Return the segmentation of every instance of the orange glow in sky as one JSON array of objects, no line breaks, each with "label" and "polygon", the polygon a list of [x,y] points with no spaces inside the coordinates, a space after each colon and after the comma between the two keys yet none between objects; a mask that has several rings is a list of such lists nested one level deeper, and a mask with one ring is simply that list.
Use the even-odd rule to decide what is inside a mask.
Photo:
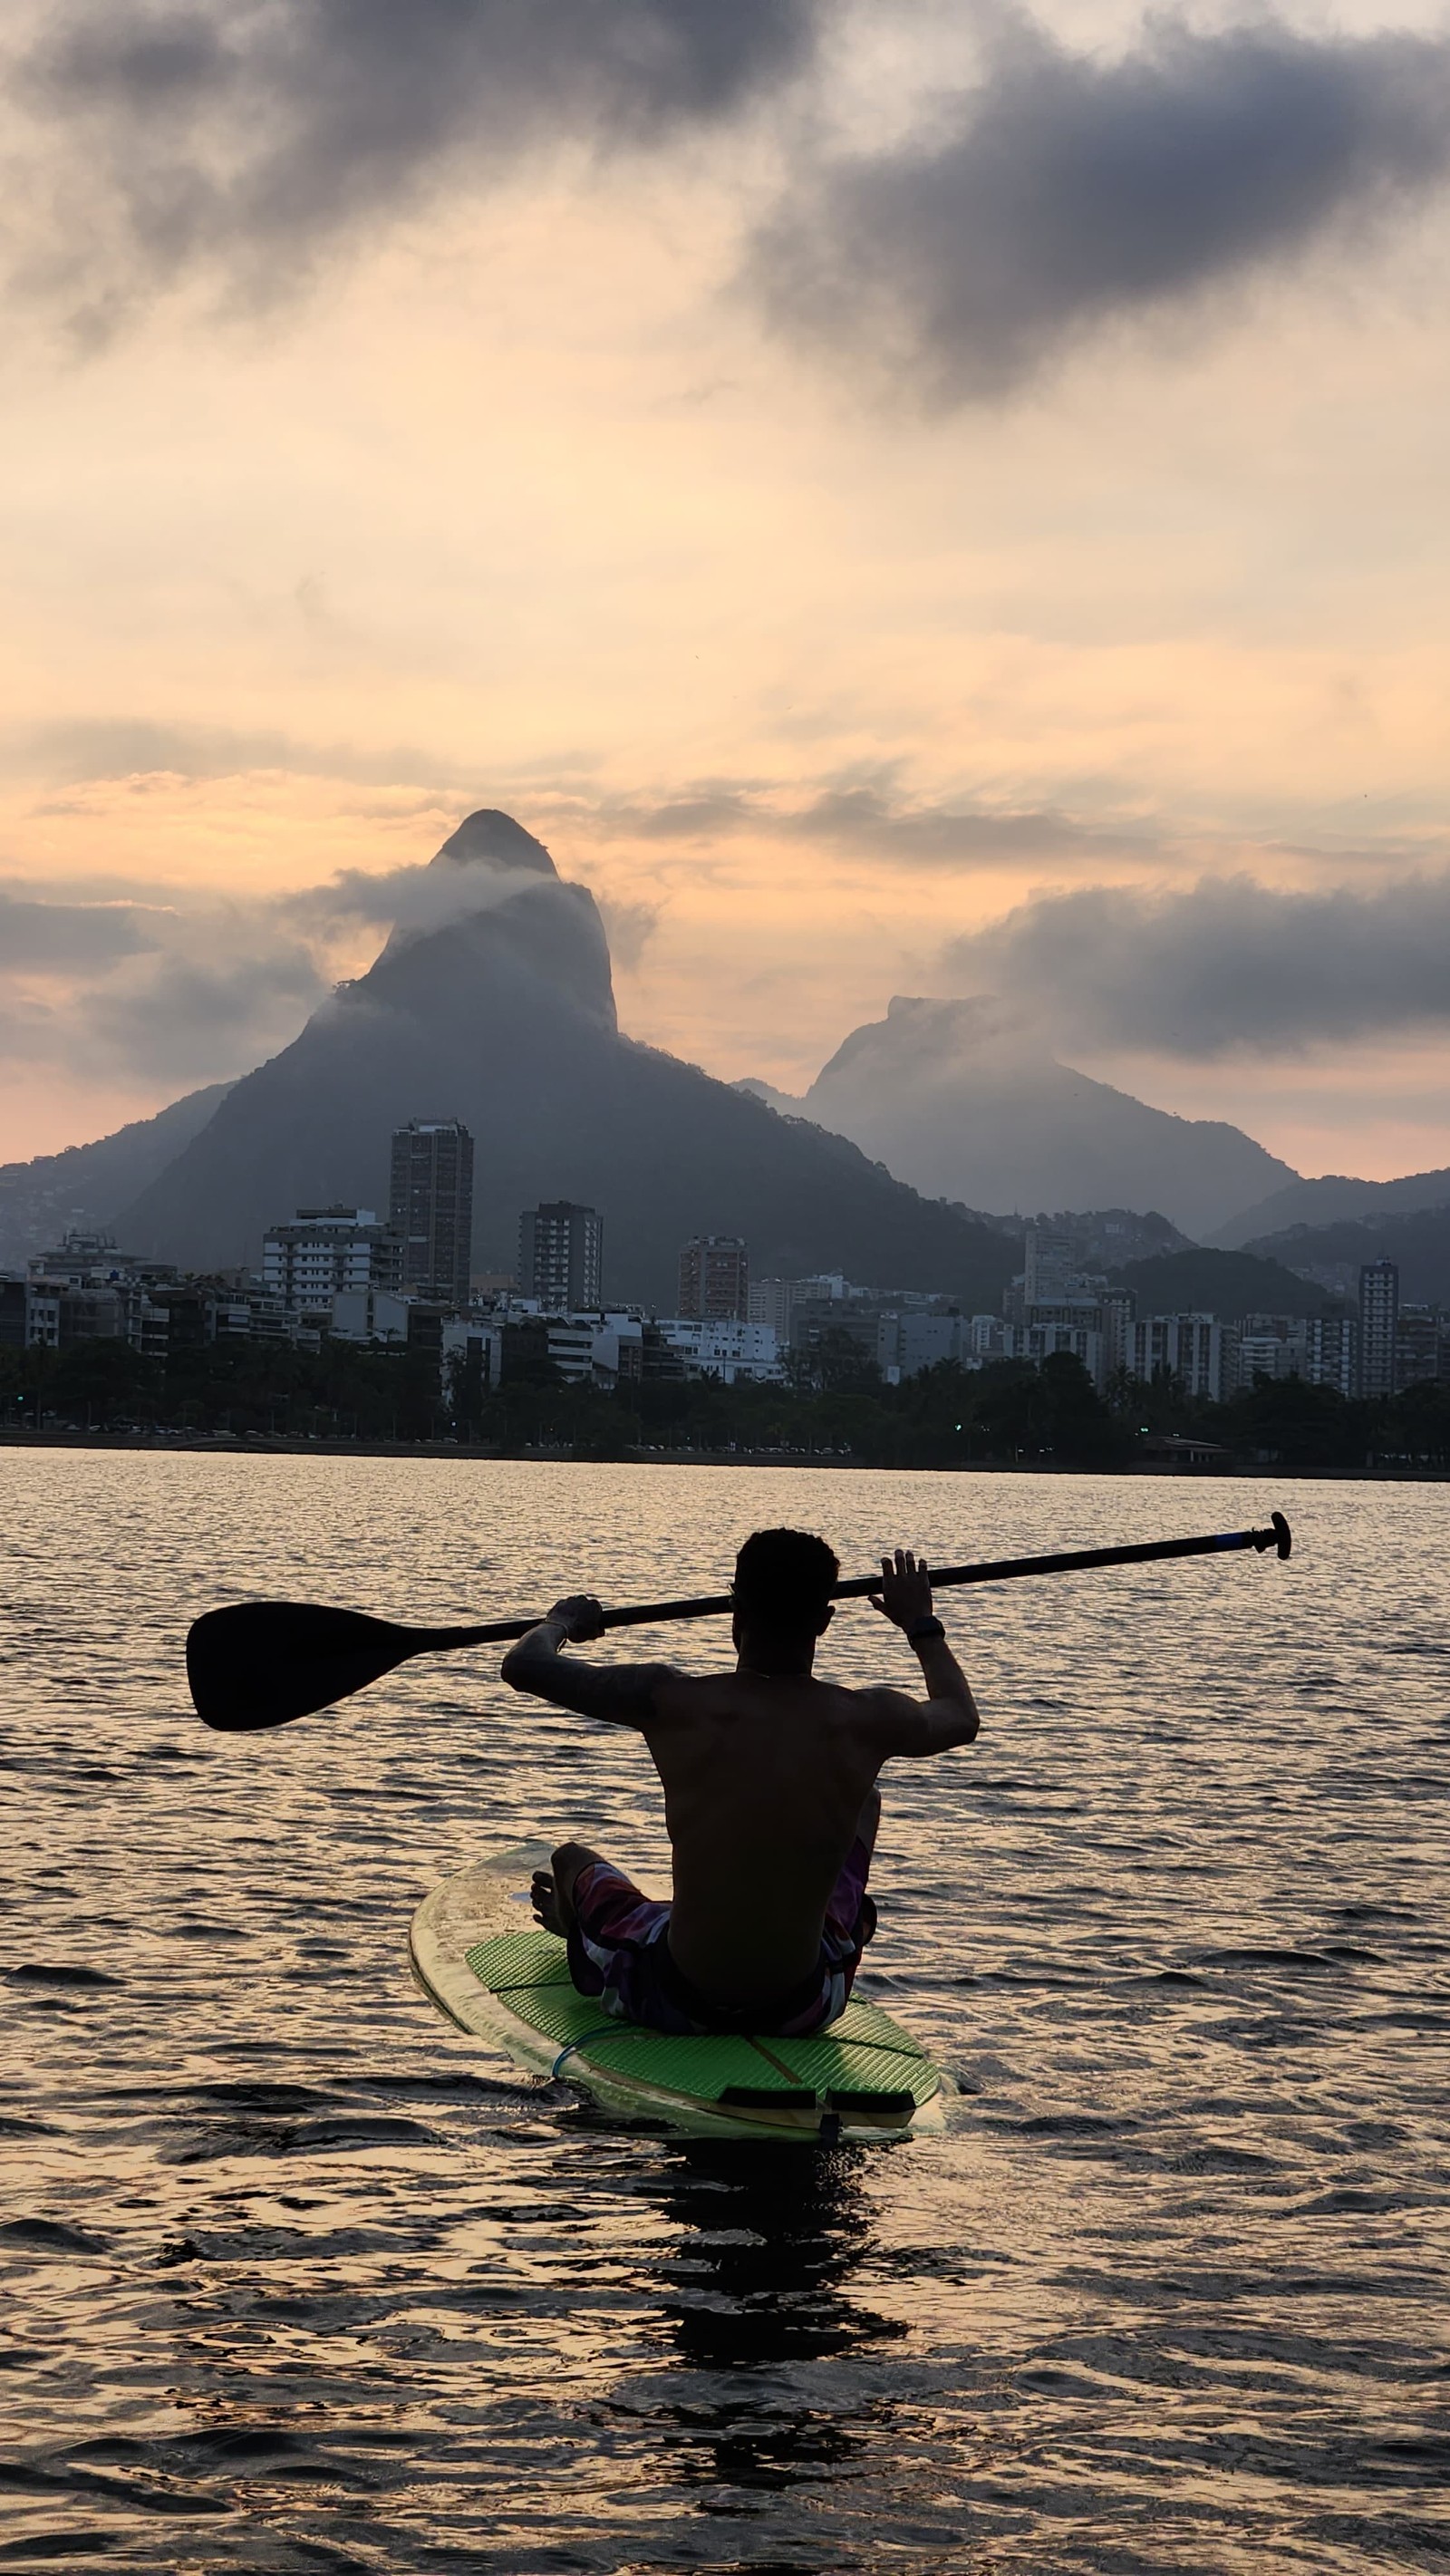
[{"label": "orange glow in sky", "polygon": [[[727,1077],[755,1072],[793,1091],[894,992],[944,992],[943,947],[1042,892],[1099,883],[1163,890],[1220,872],[1303,889],[1378,887],[1445,870],[1450,681],[1444,199],[1370,240],[1354,263],[1324,243],[1210,293],[1070,339],[1025,383],[948,402],[780,327],[742,287],[742,241],[780,188],[779,137],[747,132],[589,164],[557,155],[515,167],[490,195],[451,185],[324,253],[298,286],[260,307],[193,279],[141,301],[112,338],[78,352],[43,295],[19,293],[2,373],[7,432],[0,524],[9,612],[0,641],[0,879],[9,897],[179,906],[194,943],[266,945],[277,899],[335,873],[419,863],[475,805],[513,811],[607,907],[624,1026]],[[1450,1049],[1441,1030],[1388,1015],[1347,1041],[1332,1026],[1232,1057],[1150,1056],[1101,1034],[1088,1067],[1167,1107],[1233,1119],[1301,1168],[1386,1174],[1450,1162]],[[306,1017],[305,993],[267,990],[191,1052],[137,1049],[107,1018],[105,987],[59,958],[0,959],[0,1156],[22,1157],[95,1135],[276,1050]],[[1009,845],[948,848],[940,817],[1025,819]],[[318,972],[358,971],[381,940],[364,926]]]}]

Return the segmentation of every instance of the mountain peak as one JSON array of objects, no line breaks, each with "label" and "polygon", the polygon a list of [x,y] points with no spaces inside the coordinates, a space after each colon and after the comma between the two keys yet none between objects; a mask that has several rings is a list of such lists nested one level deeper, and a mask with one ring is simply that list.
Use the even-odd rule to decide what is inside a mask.
[{"label": "mountain peak", "polygon": [[433,866],[447,861],[457,865],[484,863],[526,870],[556,880],[558,871],[547,847],[508,814],[499,809],[479,809],[467,816],[434,856]]},{"label": "mountain peak", "polygon": [[1058,1061],[1029,1025],[993,997],[948,999],[896,996],[883,1019],[856,1029],[845,1039],[804,1096],[804,1116],[848,1138],[922,1192],[971,1207],[1026,1210],[1081,1205],[1160,1209],[1186,1235],[1199,1238],[1295,1175],[1254,1140],[1223,1122],[1179,1119]]}]

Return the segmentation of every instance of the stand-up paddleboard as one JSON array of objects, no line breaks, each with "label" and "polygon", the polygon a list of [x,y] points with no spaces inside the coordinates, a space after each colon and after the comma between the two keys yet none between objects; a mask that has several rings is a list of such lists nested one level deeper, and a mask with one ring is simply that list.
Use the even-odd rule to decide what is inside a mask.
[{"label": "stand-up paddleboard", "polygon": [[497,2046],[525,2068],[579,2086],[604,2109],[703,2136],[823,2141],[896,2138],[941,2124],[950,2082],[917,2041],[884,2011],[855,1997],[829,2031],[817,2037],[674,2036],[610,2018],[571,1984],[563,1940],[536,1929],[499,1929],[508,1918],[511,1882],[548,1853],[523,1849],[477,1865],[443,1882],[419,1907],[410,1930],[410,1959],[422,1989],[459,2029]]}]

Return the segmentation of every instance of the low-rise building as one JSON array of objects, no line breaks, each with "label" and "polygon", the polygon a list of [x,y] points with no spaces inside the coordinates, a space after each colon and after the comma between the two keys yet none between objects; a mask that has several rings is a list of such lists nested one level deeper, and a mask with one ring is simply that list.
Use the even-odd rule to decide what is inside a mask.
[{"label": "low-rise building", "polygon": [[335,1338],[354,1342],[406,1344],[411,1300],[393,1291],[369,1286],[335,1292],[331,1300],[329,1329]]},{"label": "low-rise building", "polygon": [[1137,1318],[1131,1329],[1129,1370],[1132,1377],[1147,1384],[1159,1373],[1176,1379],[1187,1397],[1221,1404],[1237,1389],[1239,1369],[1239,1336],[1235,1328],[1208,1313]]},{"label": "low-rise building", "polygon": [[879,1316],[877,1338],[877,1363],[886,1384],[897,1384],[943,1362],[960,1363],[971,1356],[971,1323],[958,1313],[890,1309]]},{"label": "low-rise building", "polygon": [[159,1284],[176,1280],[176,1266],[121,1251],[109,1236],[73,1230],[67,1232],[58,1248],[30,1257],[26,1270],[32,1280],[75,1289],[108,1287],[134,1283]]},{"label": "low-rise building", "polygon": [[367,1208],[336,1205],[299,1209],[292,1221],[270,1227],[263,1243],[262,1285],[288,1309],[330,1322],[334,1296],[380,1290],[397,1295],[402,1289],[402,1244],[400,1236]]},{"label": "low-rise building", "polygon": [[682,1357],[686,1377],[709,1378],[727,1385],[750,1382],[779,1383],[785,1378],[777,1336],[771,1328],[738,1318],[710,1320],[681,1318],[660,1320],[659,1329],[672,1349]]},{"label": "low-rise building", "polygon": [[1088,1310],[1096,1320],[1075,1321],[1059,1313],[1046,1320],[1029,1320],[1004,1328],[1004,1355],[1040,1367],[1046,1358],[1065,1353],[1079,1360],[1098,1391],[1104,1387],[1106,1375],[1106,1343],[1095,1308]]},{"label": "low-rise building", "polygon": [[439,1334],[439,1351],[443,1394],[460,1393],[479,1399],[499,1385],[502,1374],[503,1328],[471,1313],[459,1312],[441,1320]]}]

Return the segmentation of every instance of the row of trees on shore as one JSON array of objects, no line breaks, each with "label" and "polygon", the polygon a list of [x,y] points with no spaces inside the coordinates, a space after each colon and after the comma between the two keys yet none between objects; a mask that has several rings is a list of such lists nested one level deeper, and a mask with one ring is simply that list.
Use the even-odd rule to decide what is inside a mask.
[{"label": "row of trees on shore", "polygon": [[1450,1468],[1450,1388],[1430,1381],[1392,1399],[1347,1401],[1331,1388],[1261,1379],[1222,1407],[1190,1400],[1171,1376],[1145,1384],[1124,1377],[1099,1396],[1078,1360],[1059,1354],[1038,1369],[1010,1361],[968,1373],[950,1362],[889,1388],[850,1351],[827,1353],[825,1366],[785,1387],[666,1381],[603,1390],[567,1386],[524,1344],[494,1392],[459,1370],[445,1393],[435,1354],[325,1340],[317,1351],[251,1340],[178,1351],[166,1366],[114,1341],[80,1342],[61,1352],[0,1350],[0,1421],[11,1427],[411,1442],[448,1439],[511,1455],[546,1449],[601,1459],[664,1449],[849,1457],[864,1466],[940,1468],[984,1464],[1116,1470],[1142,1462],[1145,1436],[1177,1433],[1220,1445],[1225,1466],[1277,1465],[1303,1471],[1357,1471],[1369,1465]]}]

